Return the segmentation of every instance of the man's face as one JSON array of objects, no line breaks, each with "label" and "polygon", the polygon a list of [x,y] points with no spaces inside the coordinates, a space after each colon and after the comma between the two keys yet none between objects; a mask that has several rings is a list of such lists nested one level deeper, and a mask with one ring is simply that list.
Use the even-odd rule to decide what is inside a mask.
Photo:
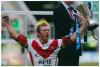
[{"label": "man's face", "polygon": [[44,40],[48,40],[48,39],[50,35],[50,30],[49,26],[42,26],[41,25],[40,30],[39,36]]}]

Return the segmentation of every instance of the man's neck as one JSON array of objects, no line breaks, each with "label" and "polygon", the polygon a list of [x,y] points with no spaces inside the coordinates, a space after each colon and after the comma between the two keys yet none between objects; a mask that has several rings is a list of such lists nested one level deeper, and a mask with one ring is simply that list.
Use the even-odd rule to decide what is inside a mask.
[{"label": "man's neck", "polygon": [[48,40],[45,40],[41,38],[39,38],[40,42],[44,45],[45,44],[47,44]]}]

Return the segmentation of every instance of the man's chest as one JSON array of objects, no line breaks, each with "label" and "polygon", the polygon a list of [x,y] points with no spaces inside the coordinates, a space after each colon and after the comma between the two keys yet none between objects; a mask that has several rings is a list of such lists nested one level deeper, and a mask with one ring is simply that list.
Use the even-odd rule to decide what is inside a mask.
[{"label": "man's chest", "polygon": [[39,65],[49,65],[47,66],[51,65],[55,65],[55,64],[57,57],[58,49],[58,45],[57,41],[54,41],[44,45],[43,47],[43,45],[41,46],[39,45],[41,44],[36,41],[32,41],[31,45],[29,47],[31,53],[34,61],[34,64]]},{"label": "man's chest", "polygon": [[[58,45],[58,41],[56,40],[54,40],[50,42],[47,44],[41,46],[41,45],[42,44],[37,41],[34,40],[29,43],[27,44],[29,44],[28,48],[29,46],[29,51],[33,52],[32,53],[32,54],[37,55],[37,54],[44,58],[45,59],[51,56],[50,55],[54,54],[52,53],[56,54],[55,53],[58,52],[59,48]],[[55,51],[56,51],[57,52],[55,52]]]}]

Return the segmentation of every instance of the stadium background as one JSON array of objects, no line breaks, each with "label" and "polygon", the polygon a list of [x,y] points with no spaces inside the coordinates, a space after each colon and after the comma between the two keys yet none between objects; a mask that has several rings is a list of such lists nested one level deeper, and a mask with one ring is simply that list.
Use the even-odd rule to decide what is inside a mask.
[{"label": "stadium background", "polygon": [[[17,33],[21,33],[28,37],[28,39],[37,38],[35,33],[36,23],[39,22],[44,21],[49,23],[51,28],[51,37],[49,38],[53,38],[55,36],[53,30],[54,32],[54,25],[52,20],[53,10],[59,3],[60,2],[54,1],[1,1],[1,14],[3,14],[7,13],[9,15],[11,23],[10,23],[13,29],[15,29]],[[29,56],[27,51],[24,49],[16,42],[10,38],[9,34],[6,29],[2,26],[1,29],[1,65],[5,66],[9,66],[10,64],[10,66],[15,65],[19,66],[26,65],[31,65]],[[80,58],[80,66],[98,66],[99,64],[99,41],[96,40],[92,37],[90,32],[89,31],[88,38],[88,42],[86,43],[85,44],[82,37],[82,50],[83,48],[82,54],[83,54]],[[92,1],[93,3],[93,9],[94,17],[97,21],[98,24],[99,22],[99,1]],[[95,31],[95,35],[99,40],[99,32],[98,27]],[[84,2],[86,1],[82,1],[80,2]]]}]

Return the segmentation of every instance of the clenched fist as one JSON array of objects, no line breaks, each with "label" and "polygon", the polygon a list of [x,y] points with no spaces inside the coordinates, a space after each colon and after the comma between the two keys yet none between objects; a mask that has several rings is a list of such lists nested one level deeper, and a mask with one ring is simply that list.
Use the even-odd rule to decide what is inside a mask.
[{"label": "clenched fist", "polygon": [[4,27],[9,24],[9,16],[3,14],[2,16],[1,14],[2,18],[2,26],[4,26]]}]

